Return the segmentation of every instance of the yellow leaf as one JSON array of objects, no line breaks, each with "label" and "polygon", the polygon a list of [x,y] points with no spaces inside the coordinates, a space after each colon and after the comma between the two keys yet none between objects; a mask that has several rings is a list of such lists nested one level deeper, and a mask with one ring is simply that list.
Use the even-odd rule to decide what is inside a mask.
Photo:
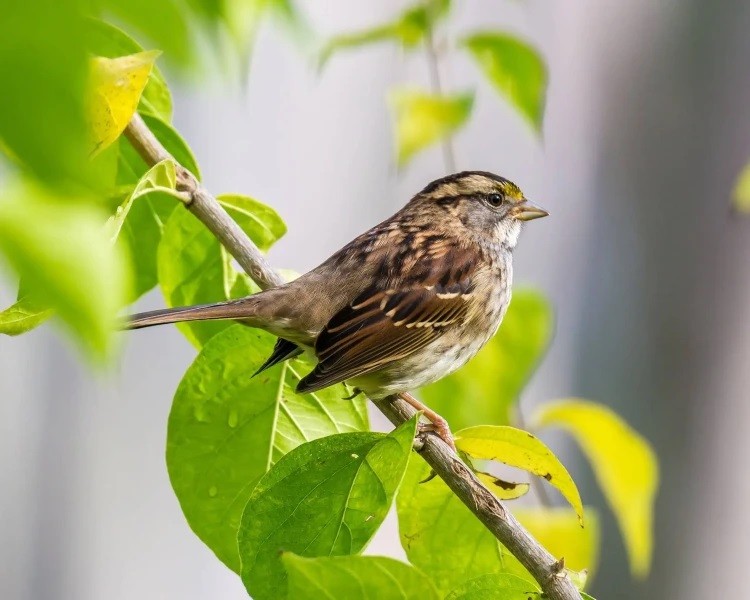
[{"label": "yellow leaf", "polygon": [[733,198],[734,206],[738,211],[750,213],[750,163],[744,167],[737,180],[733,193]]},{"label": "yellow leaf", "polygon": [[502,500],[511,500],[519,498],[528,493],[530,487],[528,483],[516,483],[503,480],[489,473],[479,471],[475,472],[478,479],[483,482],[488,489],[498,498]]},{"label": "yellow leaf", "polygon": [[633,574],[642,578],[648,574],[651,561],[653,541],[653,506],[659,479],[657,459],[649,444],[614,412],[603,406],[583,400],[572,399],[544,405],[534,416],[534,423],[539,426],[558,426],[567,430],[575,437],[590,461],[598,481],[616,517],[625,542]]},{"label": "yellow leaf", "polygon": [[115,141],[124,130],[136,110],[142,93],[147,83],[159,51],[148,51],[112,59],[101,57],[93,57],[91,64],[90,89],[87,100],[91,142],[93,156]]},{"label": "yellow leaf", "polygon": [[457,432],[455,441],[457,448],[476,458],[494,460],[522,469],[544,478],[552,485],[557,488],[578,514],[582,526],[583,522],[583,506],[576,485],[563,465],[546,445],[530,433],[513,427],[484,425],[467,428]]},{"label": "yellow leaf", "polygon": [[564,507],[521,507],[513,509],[513,513],[525,528],[555,557],[565,559],[565,568],[576,571],[587,571],[589,578],[597,566],[599,540],[599,518],[595,509],[587,506],[585,510],[586,528],[581,528],[574,512]]},{"label": "yellow leaf", "polygon": [[416,153],[432,144],[441,140],[457,130],[466,123],[472,109],[474,96],[472,92],[442,96],[429,94],[416,90],[398,90],[390,94],[390,103],[394,114],[398,164],[403,165]]}]

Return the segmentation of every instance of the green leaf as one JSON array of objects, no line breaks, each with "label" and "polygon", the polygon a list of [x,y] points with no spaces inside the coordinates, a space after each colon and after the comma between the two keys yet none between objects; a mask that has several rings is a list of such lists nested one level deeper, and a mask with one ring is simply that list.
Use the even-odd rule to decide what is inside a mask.
[{"label": "green leaf", "polygon": [[455,430],[469,426],[482,424],[505,425],[511,423],[520,393],[547,349],[554,329],[552,309],[548,301],[540,292],[530,289],[519,289],[513,291],[513,298],[499,331],[478,355],[456,373],[422,389],[420,394],[428,404],[448,421]]},{"label": "green leaf", "polygon": [[165,160],[152,167],[141,179],[118,207],[115,213],[107,222],[107,230],[113,239],[117,239],[128,247],[133,266],[134,278],[133,301],[154,287],[158,283],[156,255],[164,224],[180,199],[175,189],[176,185],[175,164],[170,160]]},{"label": "green leaf", "polygon": [[109,235],[114,239],[118,237],[133,204],[137,199],[152,192],[160,192],[173,195],[175,199],[180,198],[176,192],[176,175],[174,162],[168,159],[158,163],[147,171],[125,200],[117,209],[115,214],[107,221],[106,228]]},{"label": "green leaf", "polygon": [[[144,48],[119,28],[97,19],[87,19],[85,23],[87,48],[91,54],[111,58],[143,52]],[[158,67],[155,64],[140,100],[140,106],[147,112],[156,115],[164,121],[170,122],[172,117],[172,98],[165,79]]]},{"label": "green leaf", "polygon": [[[168,306],[182,306],[227,300],[226,280],[236,278],[229,270],[234,271],[220,244],[209,230],[192,214],[178,207],[165,224],[157,255],[158,276],[162,291]],[[260,249],[265,251],[286,232],[286,227],[278,214],[269,207],[249,197],[237,195],[224,195],[217,197],[229,213]],[[213,321],[177,325],[179,330],[196,346],[200,346],[217,333],[231,325],[232,321]]]},{"label": "green leaf", "polygon": [[227,566],[238,572],[240,568],[237,546],[237,533],[243,508],[257,482],[279,458],[303,442],[337,433],[368,430],[365,401],[361,399],[347,401],[341,399],[348,394],[343,385],[334,386],[313,394],[297,395],[294,390],[301,377],[313,368],[308,359],[296,360],[276,366],[255,377],[253,373],[271,353],[275,340],[270,334],[235,324],[209,341],[185,374],[177,390],[169,417],[167,441],[167,466],[172,484],[188,523],[195,532]]},{"label": "green leaf", "polygon": [[0,82],[5,93],[0,94],[0,139],[5,147],[39,178],[54,183],[70,178],[76,179],[87,159],[84,101],[88,67],[81,22],[69,3],[58,0],[37,0],[33,2],[4,2],[0,22]]},{"label": "green leaf", "polygon": [[[599,546],[599,517],[595,509],[587,506],[585,510],[585,527],[581,528],[577,515],[569,509],[562,507],[514,507],[513,512],[522,525],[555,557],[564,557],[566,568],[576,571],[586,571],[590,580],[596,570]],[[518,569],[513,571],[525,578],[531,576],[515,558],[511,558],[505,563],[515,562]]]},{"label": "green leaf", "polygon": [[529,600],[533,597],[538,597],[541,591],[537,584],[514,575],[505,573],[498,574],[488,574],[470,580],[461,585],[447,596],[445,600]]},{"label": "green leaf", "polygon": [[0,312],[0,334],[14,336],[22,334],[35,328],[49,318],[54,312],[48,308],[43,308],[28,295],[20,299],[11,306]]},{"label": "green leaf", "polygon": [[538,426],[556,426],[564,429],[574,436],[591,463],[598,481],[616,517],[625,542],[633,574],[642,578],[648,574],[652,558],[654,502],[659,482],[658,460],[648,442],[610,409],[598,404],[578,399],[570,399],[541,406],[532,421]]},{"label": "green leaf", "polygon": [[412,457],[397,498],[397,510],[401,543],[410,562],[429,576],[441,594],[446,594],[466,580],[483,574],[502,571],[508,553],[468,508],[453,493],[441,479],[435,478],[420,484],[430,475],[429,466],[419,457]]},{"label": "green leaf", "polygon": [[71,198],[51,198],[48,193],[29,186],[8,193],[6,198],[0,199],[0,250],[24,283],[25,290],[41,305],[55,310],[91,357],[101,358],[110,354],[116,338],[116,315],[127,299],[130,279],[125,258],[110,242],[102,226],[104,218],[93,206],[77,203]]},{"label": "green leaf", "polygon": [[408,8],[392,21],[370,28],[351,33],[341,34],[333,37],[325,44],[319,55],[319,64],[321,69],[332,55],[342,50],[351,49],[386,41],[393,41],[398,43],[405,49],[411,49],[422,43],[435,24],[447,14],[450,7],[450,0],[427,0]]},{"label": "green leaf", "polygon": [[391,93],[389,98],[395,121],[394,127],[397,152],[397,161],[399,165],[404,165],[419,151],[447,137],[461,128],[467,122],[473,106],[474,92],[446,95],[433,95],[414,89],[401,89]]},{"label": "green leaf", "polygon": [[577,487],[565,468],[550,449],[537,438],[528,432],[510,426],[493,426],[488,425],[470,427],[457,432],[455,438],[456,447],[475,458],[498,461],[513,467],[520,468],[543,478],[554,487],[558,489],[575,510],[582,525],[583,523],[583,508]]},{"label": "green leaf", "polygon": [[286,552],[281,557],[288,576],[288,598],[296,600],[319,600],[323,598],[356,598],[360,600],[438,600],[439,596],[431,582],[426,576],[411,566],[390,558],[365,556],[354,556],[305,558]]},{"label": "green leaf", "polygon": [[547,71],[543,60],[535,49],[525,42],[509,34],[498,32],[484,32],[474,34],[463,40],[463,45],[467,48],[478,65],[492,85],[527,119],[537,132],[541,132],[547,83]]},{"label": "green leaf", "polygon": [[287,578],[279,557],[280,551],[290,551],[307,557],[345,555],[359,553],[375,533],[385,517],[404,474],[416,429],[415,417],[386,436],[378,433],[350,433],[331,436],[303,444],[284,456],[259,482],[245,508],[238,536],[243,581],[250,594],[257,600],[286,597]]},{"label": "green leaf", "polygon": [[[185,141],[170,124],[155,116],[144,112],[139,112],[146,124],[158,139],[179,164],[187,169],[200,180],[201,174],[197,162],[189,147]],[[120,138],[120,155],[118,175],[118,185],[134,185],[148,171],[149,167],[132,147],[129,141],[124,138]]]},{"label": "green leaf", "polygon": [[737,180],[733,193],[733,203],[736,210],[747,213],[750,213],[750,163],[744,167]]}]

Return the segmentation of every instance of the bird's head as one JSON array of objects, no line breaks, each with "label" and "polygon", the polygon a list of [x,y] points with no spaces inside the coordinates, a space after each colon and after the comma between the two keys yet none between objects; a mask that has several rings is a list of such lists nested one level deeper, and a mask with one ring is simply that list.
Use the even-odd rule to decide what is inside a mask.
[{"label": "bird's head", "polygon": [[518,186],[504,178],[488,172],[478,171],[465,171],[442,178],[432,182],[419,193],[411,202],[424,207],[433,207],[430,212],[445,213],[449,222],[460,224],[469,229],[471,234],[491,243],[497,243],[512,249],[516,244],[523,222],[547,216],[548,212],[526,199]]}]

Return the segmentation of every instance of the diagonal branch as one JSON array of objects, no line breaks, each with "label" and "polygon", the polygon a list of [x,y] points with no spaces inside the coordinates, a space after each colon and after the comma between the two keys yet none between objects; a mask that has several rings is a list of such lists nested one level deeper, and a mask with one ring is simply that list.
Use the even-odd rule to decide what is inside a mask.
[{"label": "diagonal branch", "polygon": [[[497,498],[477,479],[473,473],[439,437],[432,433],[421,433],[415,441],[415,447],[426,461],[460,499],[492,533],[524,566],[534,577],[550,600],[581,600],[581,596],[565,573],[563,561],[558,561],[529,534]],[[195,176],[177,163],[178,190],[186,195],[186,207],[202,221],[260,287],[264,289],[280,285],[283,281],[278,273],[269,265],[256,246],[227,213],[215,198],[198,181]],[[152,133],[137,113],[125,129],[125,135],[147,164],[151,166],[165,159],[174,159]],[[374,403],[395,426],[403,423],[417,413],[414,408],[396,396]]]}]

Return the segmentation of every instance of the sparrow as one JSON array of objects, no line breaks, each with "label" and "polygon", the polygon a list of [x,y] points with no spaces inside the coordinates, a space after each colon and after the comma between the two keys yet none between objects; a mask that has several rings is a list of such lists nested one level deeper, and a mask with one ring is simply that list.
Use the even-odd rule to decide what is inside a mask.
[{"label": "sparrow", "polygon": [[396,394],[423,412],[437,433],[453,448],[451,432],[445,420],[408,393],[451,374],[472,358],[498,330],[511,299],[512,257],[524,222],[549,215],[546,211],[525,198],[518,186],[503,177],[484,171],[464,171],[431,182],[394,215],[359,236],[314,269],[288,283],[243,298],[210,304],[159,310],[132,315],[125,328],[134,329],[184,321],[230,319],[270,332],[279,338],[273,352],[258,372],[305,352],[312,352],[317,359],[316,367],[298,383],[297,393],[308,393],[342,382],[375,401]]}]

